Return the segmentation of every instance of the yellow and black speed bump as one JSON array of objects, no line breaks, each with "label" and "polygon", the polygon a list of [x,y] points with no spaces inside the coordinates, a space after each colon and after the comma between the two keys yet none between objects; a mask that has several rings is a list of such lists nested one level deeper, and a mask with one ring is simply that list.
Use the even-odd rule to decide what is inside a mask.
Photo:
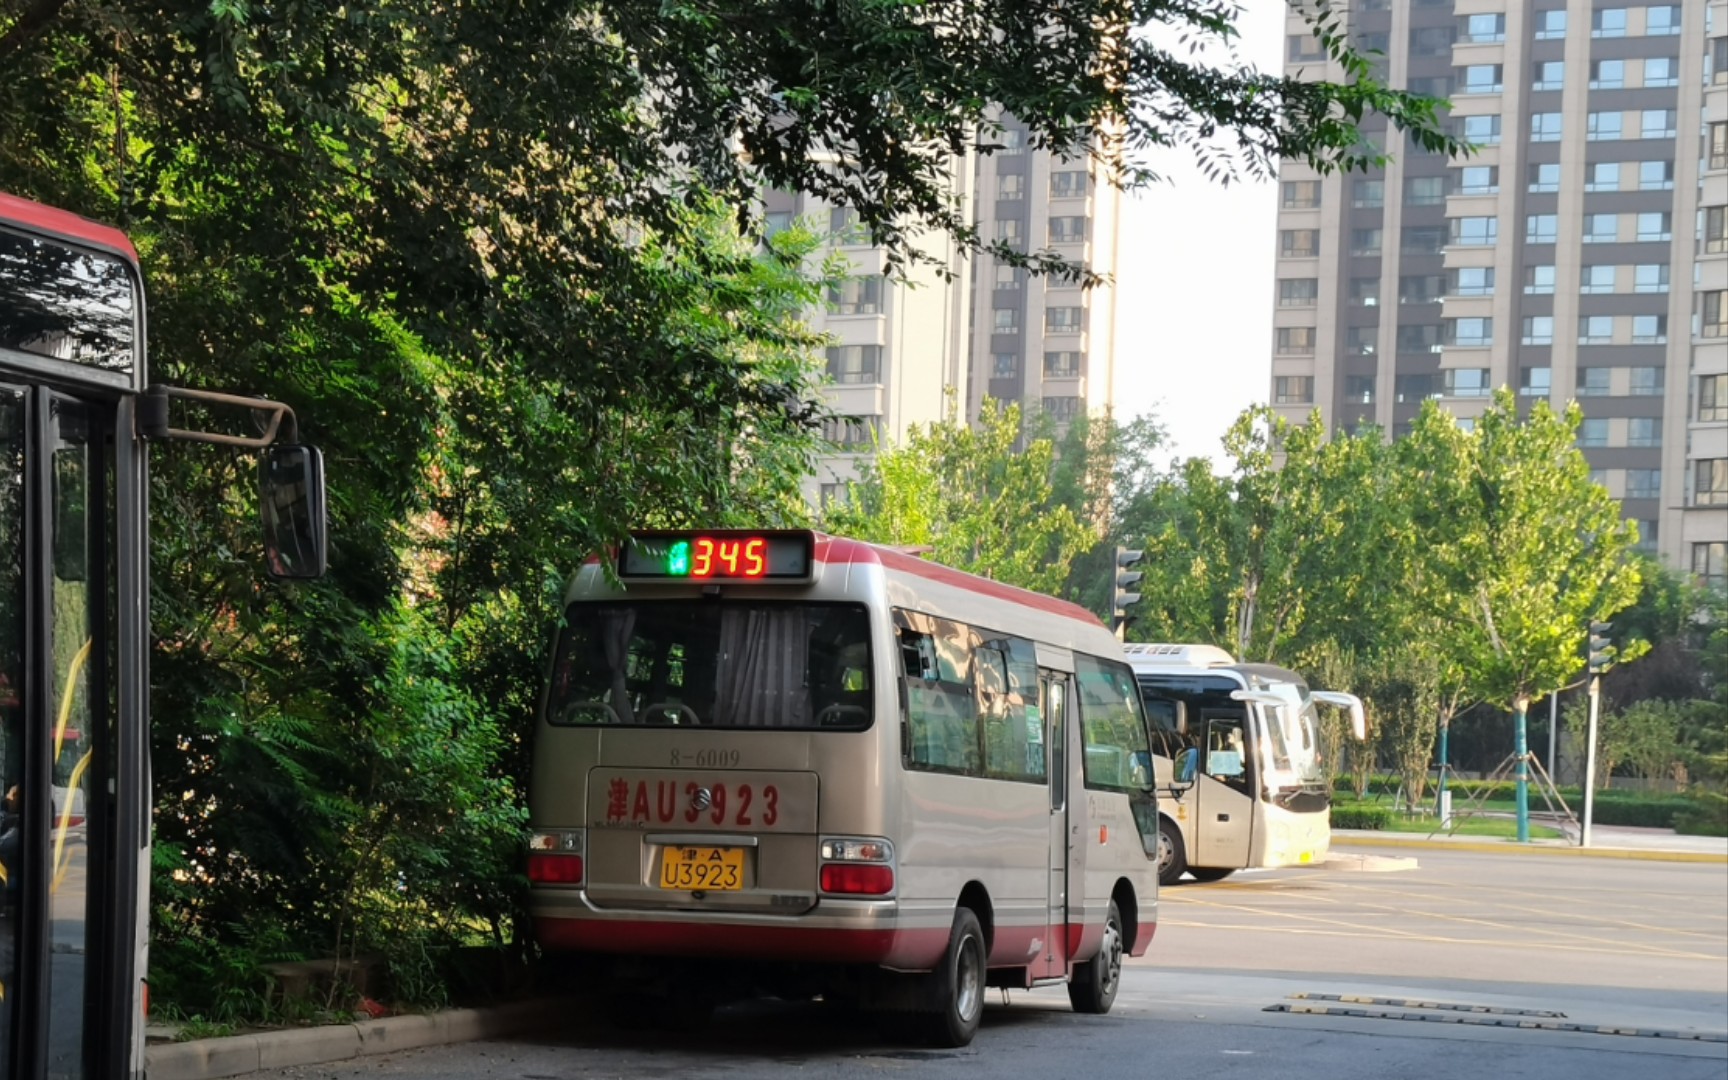
[{"label": "yellow and black speed bump", "polygon": [[[1384,1019],[1504,1028],[1642,1037],[1684,1041],[1728,1043],[1728,1033],[1684,1031],[1564,1022],[1562,1013],[1440,1003],[1401,999],[1386,999],[1339,995],[1294,994],[1297,1004],[1277,1003],[1262,1011],[1372,1019]],[[1305,1001],[1321,1001],[1388,1006],[1393,1008],[1363,1008],[1309,1004]],[[1427,1010],[1418,1012],[1392,1011],[1396,1008]]]}]

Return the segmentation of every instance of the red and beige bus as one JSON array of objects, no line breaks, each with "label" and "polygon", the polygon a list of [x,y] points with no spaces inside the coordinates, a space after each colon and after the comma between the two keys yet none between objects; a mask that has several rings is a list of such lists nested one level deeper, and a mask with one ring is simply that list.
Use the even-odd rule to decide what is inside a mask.
[{"label": "red and beige bus", "polygon": [[535,933],[544,953],[632,991],[614,998],[658,1017],[702,1018],[717,1002],[742,996],[823,997],[882,1014],[892,1032],[952,1047],[969,1043],[979,1023],[986,988],[1066,984],[1074,1009],[1102,1014],[1115,1000],[1123,954],[1142,955],[1155,932],[1157,814],[1143,705],[1118,641],[1084,608],[939,565],[899,550],[806,531],[639,531],[606,560],[591,559],[572,580],[533,751],[528,862]]}]

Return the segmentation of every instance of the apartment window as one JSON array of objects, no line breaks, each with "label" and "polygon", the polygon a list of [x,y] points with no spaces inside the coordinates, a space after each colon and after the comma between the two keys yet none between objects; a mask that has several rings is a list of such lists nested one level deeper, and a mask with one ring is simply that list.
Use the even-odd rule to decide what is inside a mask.
[{"label": "apartment window", "polygon": [[1006,219],[998,219],[995,224],[995,239],[999,242],[1012,246],[1021,243],[1023,236],[1023,224],[1021,220],[1010,218]]},{"label": "apartment window", "polygon": [[[1290,211],[1310,211],[1320,205],[1320,180],[1286,180],[1279,188],[1279,206]],[[1083,173],[1075,173],[1075,176],[1083,176]]]},{"label": "apartment window", "polygon": [[1453,193],[1461,195],[1472,195],[1495,194],[1499,191],[1497,166],[1466,166],[1451,170],[1450,174],[1453,187]]},{"label": "apartment window", "polygon": [[[1056,198],[1082,197],[1088,190],[1087,174],[1084,170],[1063,170],[1050,173],[1050,196]],[[1318,206],[1320,197],[1320,185],[1318,181],[1287,181],[1282,185],[1285,193],[1283,205],[1287,208],[1298,208]],[[1300,206],[1289,201],[1289,192],[1292,187],[1305,184],[1311,188],[1311,202]]]},{"label": "apartment window", "polygon": [[1621,7],[1612,9],[1598,9],[1592,13],[1592,38],[1615,38],[1625,36],[1627,24],[1627,11]]},{"label": "apartment window", "polygon": [[1604,418],[1585,418],[1580,425],[1577,442],[1580,447],[1592,448],[1608,447],[1608,421]]},{"label": "apartment window", "polygon": [[770,238],[784,232],[792,226],[793,214],[789,211],[772,211],[764,213],[763,238]]},{"label": "apartment window", "polygon": [[997,179],[996,198],[1000,201],[1015,201],[1022,200],[1025,194],[1024,183],[1026,177],[1022,174],[1014,173],[1012,174],[998,174]]},{"label": "apartment window", "polygon": [[1363,32],[1355,35],[1354,40],[1355,49],[1364,54],[1377,54],[1383,57],[1388,52],[1390,44],[1390,34],[1385,32]]},{"label": "apartment window", "polygon": [[1018,378],[1020,357],[1018,353],[1010,352],[998,352],[992,354],[992,377],[997,378]]},{"label": "apartment window", "polygon": [[1310,62],[1323,61],[1327,59],[1326,49],[1316,35],[1288,35],[1287,40],[1287,59],[1291,62]]},{"label": "apartment window", "polygon": [[1424,304],[1439,301],[1443,295],[1446,283],[1445,278],[1441,275],[1410,275],[1399,278],[1399,300],[1401,304]]},{"label": "apartment window", "polygon": [[993,310],[992,332],[996,334],[1018,334],[1020,330],[1020,312],[1018,308],[998,308]]},{"label": "apartment window", "polygon": [[1700,337],[1709,338],[1728,337],[1728,291],[1716,290],[1701,293],[1701,302]]},{"label": "apartment window", "polygon": [[1557,112],[1531,114],[1531,142],[1560,141],[1563,127],[1561,114]]},{"label": "apartment window", "polygon": [[837,384],[872,384],[880,381],[881,363],[883,347],[879,345],[843,345],[827,347],[827,373]]},{"label": "apartment window", "polygon": [[1641,113],[1640,135],[1641,139],[1673,139],[1676,135],[1677,109],[1646,109]]},{"label": "apartment window", "polygon": [[861,449],[875,445],[880,427],[881,417],[873,415],[853,418],[831,418],[823,421],[822,433],[824,440],[839,448],[848,449]]},{"label": "apartment window", "polygon": [[1584,294],[1605,294],[1614,292],[1616,284],[1616,267],[1610,264],[1592,264],[1581,267],[1580,280],[1580,292]]},{"label": "apartment window", "polygon": [[836,483],[820,483],[819,488],[819,507],[824,510],[832,507],[848,505],[849,499],[849,484],[841,481]]},{"label": "apartment window", "polygon": [[1491,347],[1493,334],[1493,319],[1484,317],[1459,317],[1442,320],[1442,343],[1447,346],[1462,347]]},{"label": "apartment window", "polygon": [[1644,161],[1639,163],[1639,190],[1669,190],[1673,189],[1674,173],[1674,161]]},{"label": "apartment window", "polygon": [[1661,469],[1627,469],[1626,474],[1626,481],[1624,497],[1628,499],[1650,499],[1659,498]]},{"label": "apartment window", "polygon": [[1713,85],[1728,84],[1728,36],[1714,38],[1710,41],[1707,57],[1707,73]]},{"label": "apartment window", "polygon": [[1363,404],[1372,404],[1374,400],[1375,384],[1375,376],[1345,376],[1344,400],[1346,403]]},{"label": "apartment window", "polygon": [[998,264],[994,270],[994,289],[999,290],[1017,290],[1022,287],[1024,272],[1015,266]]},{"label": "apartment window", "polygon": [[1314,277],[1300,279],[1280,279],[1278,301],[1279,307],[1311,307],[1316,304],[1318,293],[1318,280]]},{"label": "apartment window", "polygon": [[1498,236],[1497,217],[1489,216],[1450,218],[1450,242],[1455,245],[1466,246],[1474,246],[1495,245]]},{"label": "apartment window", "polygon": [[1354,306],[1377,307],[1380,283],[1378,277],[1352,277],[1349,282],[1349,303]]},{"label": "apartment window", "polygon": [[1503,64],[1485,64],[1483,65],[1470,65],[1462,68],[1460,76],[1460,94],[1500,93],[1503,88]]},{"label": "apartment window", "polygon": [[[1554,320],[1552,316],[1528,316],[1523,318],[1521,345],[1551,345],[1553,340],[1553,330]],[[1546,386],[1542,392],[1546,393]]]},{"label": "apartment window", "polygon": [[1076,243],[1085,241],[1087,218],[1083,216],[1054,216],[1048,219],[1048,243]]},{"label": "apartment window", "polygon": [[1695,475],[1693,505],[1702,506],[1728,504],[1728,458],[1700,459],[1694,462]]},{"label": "apartment window", "polygon": [[1704,208],[1704,249],[1706,253],[1721,253],[1728,252],[1728,207],[1718,206]]},{"label": "apartment window", "polygon": [[1413,403],[1440,396],[1441,392],[1440,376],[1433,374],[1421,375],[1401,375],[1395,377],[1395,400],[1399,403]]},{"label": "apartment window", "polygon": [[1627,445],[1636,448],[1653,448],[1662,446],[1660,420],[1656,418],[1633,418],[1628,421]]},{"label": "apartment window", "polygon": [[1495,288],[1495,268],[1460,268],[1450,271],[1450,279],[1449,294],[1456,296],[1486,296],[1493,295]]},{"label": "apartment window", "polygon": [[1377,351],[1378,327],[1349,327],[1346,333],[1345,351],[1347,355],[1374,355]]},{"label": "apartment window", "polygon": [[1283,257],[1313,257],[1318,255],[1318,230],[1308,229],[1280,230],[1280,250]]},{"label": "apartment window", "polygon": [[1274,378],[1274,404],[1307,404],[1313,402],[1313,376],[1280,376]]},{"label": "apartment window", "polygon": [[1447,178],[1443,176],[1417,177],[1405,179],[1405,204],[1413,206],[1438,205],[1444,204],[1446,195],[1445,189]]},{"label": "apartment window", "polygon": [[1610,243],[1616,241],[1618,230],[1618,214],[1585,214],[1583,220],[1582,243]]},{"label": "apartment window", "polygon": [[1415,28],[1410,33],[1410,52],[1413,56],[1430,57],[1450,55],[1455,36],[1455,27],[1437,27]]},{"label": "apartment window", "polygon": [[1597,163],[1587,167],[1585,192],[1615,191],[1619,189],[1620,167],[1618,163]]},{"label": "apartment window", "polygon": [[1534,39],[1540,40],[1563,39],[1566,33],[1567,23],[1567,12],[1564,8],[1536,12],[1534,18]]},{"label": "apartment window", "polygon": [[1412,77],[1407,80],[1407,88],[1411,93],[1442,99],[1449,99],[1453,93],[1454,81],[1450,75],[1444,76]]},{"label": "apartment window", "polygon": [[1625,61],[1617,58],[1592,61],[1590,79],[1588,85],[1590,89],[1618,89],[1624,87]]},{"label": "apartment window", "polygon": [[1080,306],[1047,306],[1045,310],[1045,333],[1057,334],[1078,333],[1083,329],[1084,308]]},{"label": "apartment window", "polygon": [[842,244],[856,244],[863,243],[865,239],[858,227],[859,223],[857,211],[851,208],[837,207],[830,210],[829,233]]},{"label": "apartment window", "polygon": [[1592,112],[1587,115],[1587,139],[1591,141],[1616,140],[1621,139],[1623,132],[1623,114],[1619,111],[1609,111],[1605,112]]},{"label": "apartment window", "polygon": [[1078,351],[1045,351],[1043,359],[1043,375],[1048,378],[1067,378],[1078,377],[1081,372],[1083,354]]},{"label": "apartment window", "polygon": [[1007,156],[1020,155],[1025,149],[1025,132],[1019,129],[1007,128],[996,134],[995,153]]},{"label": "apartment window", "polygon": [[1710,123],[1708,127],[1707,156],[1707,167],[1713,170],[1728,168],[1728,121]]},{"label": "apartment window", "polygon": [[1537,91],[1556,90],[1562,89],[1564,72],[1564,61],[1546,61],[1535,63],[1534,68],[1534,77],[1532,89]]},{"label": "apartment window", "polygon": [[1638,540],[1634,550],[1650,555],[1655,553],[1657,546],[1658,528],[1659,524],[1657,520],[1651,519],[1633,519],[1638,531]]},{"label": "apartment window", "polygon": [[1528,191],[1532,193],[1551,193],[1559,191],[1560,169],[1559,163],[1546,163],[1528,166]]},{"label": "apartment window", "polygon": [[1520,369],[1520,395],[1546,397],[1550,394],[1552,369],[1547,366],[1525,366]]},{"label": "apartment window", "polygon": [[1635,366],[1630,369],[1630,384],[1629,395],[1634,396],[1661,396],[1665,391],[1665,368],[1658,366]]},{"label": "apartment window", "polygon": [[868,275],[850,279],[830,287],[828,293],[829,310],[833,315],[879,314],[882,309],[882,294],[883,278],[878,275]]},{"label": "apartment window", "polygon": [[1667,293],[1669,289],[1669,264],[1639,264],[1634,266],[1634,293]]},{"label": "apartment window", "polygon": [[1501,140],[1501,117],[1497,114],[1487,115],[1467,116],[1462,118],[1460,128],[1460,137],[1466,142],[1481,146],[1498,145]]},{"label": "apartment window", "polygon": [[1700,422],[1713,422],[1728,421],[1728,374],[1699,375],[1697,399],[1698,404],[1696,418]]},{"label": "apartment window", "polygon": [[1351,254],[1357,256],[1375,256],[1381,254],[1383,231],[1379,228],[1358,228],[1351,231]]},{"label": "apartment window", "polygon": [[1060,423],[1072,422],[1083,412],[1083,403],[1081,398],[1077,396],[1044,397],[1041,404],[1041,410],[1053,420]]},{"label": "apartment window", "polygon": [[1444,396],[1453,397],[1488,397],[1493,391],[1489,381],[1490,369],[1448,369],[1442,372],[1442,391]]},{"label": "apartment window", "polygon": [[[1579,345],[1598,345],[1611,343],[1613,331],[1613,317],[1604,315],[1582,316],[1579,321]],[[1581,386],[1585,371],[1582,368],[1579,373]]]},{"label": "apartment window", "polygon": [[1555,243],[1557,236],[1557,214],[1534,214],[1527,216],[1526,243]]},{"label": "apartment window", "polygon": [[1644,61],[1644,74],[1643,85],[1647,88],[1669,88],[1679,86],[1678,58],[1649,58]]},{"label": "apartment window", "polygon": [[1357,179],[1353,181],[1352,196],[1352,206],[1356,208],[1378,208],[1384,205],[1384,181],[1377,179]]},{"label": "apartment window", "polygon": [[1407,254],[1440,254],[1443,250],[1447,239],[1448,231],[1446,226],[1431,226],[1408,227],[1403,230],[1401,236],[1401,250]]},{"label": "apartment window", "polygon": [[1556,269],[1553,264],[1526,266],[1524,276],[1524,293],[1528,295],[1540,295],[1551,294],[1555,291],[1556,277]]},{"label": "apartment window", "polygon": [[1632,319],[1632,344],[1667,344],[1666,315],[1634,315]]},{"label": "apartment window", "polygon": [[1646,35],[1651,36],[1662,36],[1677,35],[1681,33],[1681,8],[1676,5],[1646,7]]},{"label": "apartment window", "polygon": [[1493,43],[1505,41],[1505,15],[1497,13],[1468,15],[1459,20],[1459,39],[1466,43]]},{"label": "apartment window", "polygon": [[1692,573],[1705,588],[1715,590],[1728,589],[1728,542],[1703,542],[1692,544]]},{"label": "apartment window", "polygon": [[1278,355],[1313,355],[1316,331],[1314,327],[1281,327],[1276,329],[1275,340],[1275,350]]},{"label": "apartment window", "polygon": [[1399,325],[1396,333],[1397,349],[1398,353],[1431,353],[1441,351],[1440,336],[1441,327],[1437,324],[1420,324],[1416,325]]},{"label": "apartment window", "polygon": [[1638,213],[1636,240],[1641,241],[1669,241],[1671,237],[1671,215],[1665,212]]}]

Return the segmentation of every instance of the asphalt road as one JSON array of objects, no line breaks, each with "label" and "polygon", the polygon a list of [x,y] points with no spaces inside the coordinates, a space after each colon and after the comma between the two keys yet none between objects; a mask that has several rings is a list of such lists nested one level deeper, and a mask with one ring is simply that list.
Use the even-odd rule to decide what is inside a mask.
[{"label": "asphalt road", "polygon": [[752,1003],[725,1009],[702,1035],[670,1035],[615,1031],[579,1013],[556,1036],[462,1045],[264,1074],[289,1080],[413,1076],[433,1080],[555,1080],[612,1077],[1038,1077],[1326,1080],[1390,1080],[1486,1076],[1527,1080],[1724,1080],[1728,1075],[1728,866],[1446,851],[1422,851],[1418,868],[1389,874],[1308,870],[1240,874],[1223,882],[1164,890],[1159,932],[1150,954],[1127,969],[1116,1009],[1107,1017],[1076,1017],[1059,989],[992,996],[978,1040],[962,1051],[936,1051],[883,1045],[867,1020],[816,1004]]}]

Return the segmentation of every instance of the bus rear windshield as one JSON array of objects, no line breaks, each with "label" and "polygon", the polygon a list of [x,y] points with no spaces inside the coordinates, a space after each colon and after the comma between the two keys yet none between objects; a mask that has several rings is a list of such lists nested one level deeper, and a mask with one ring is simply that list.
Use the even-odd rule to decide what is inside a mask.
[{"label": "bus rear windshield", "polygon": [[573,604],[568,607],[547,703],[548,721],[558,726],[693,726],[706,728],[860,730],[869,726],[873,717],[870,623],[866,608],[855,604],[691,600]]}]

